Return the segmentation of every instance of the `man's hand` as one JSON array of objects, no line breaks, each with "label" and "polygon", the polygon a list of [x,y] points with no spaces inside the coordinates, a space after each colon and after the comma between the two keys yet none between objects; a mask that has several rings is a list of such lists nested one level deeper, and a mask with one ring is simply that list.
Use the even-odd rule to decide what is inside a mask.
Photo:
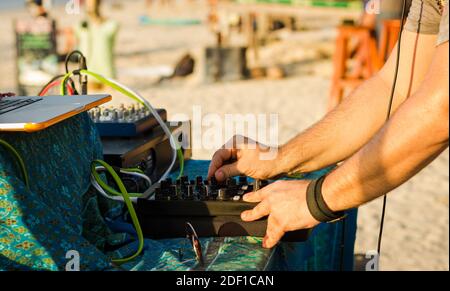
[{"label": "man's hand", "polygon": [[277,161],[278,149],[268,147],[246,137],[240,136],[235,136],[219,150],[214,155],[211,162],[208,173],[208,178],[215,177],[218,181],[222,181],[234,176],[243,175],[258,179],[267,179],[281,174],[277,167],[281,164]]},{"label": "man's hand", "polygon": [[252,210],[246,211],[241,214],[242,221],[254,221],[269,215],[266,235],[263,241],[263,248],[271,248],[276,245],[286,232],[311,228],[319,224],[319,222],[313,218],[309,211],[306,200],[306,191],[309,182],[305,181],[278,181],[264,188],[259,191],[245,195],[243,201],[250,202],[261,202]]}]

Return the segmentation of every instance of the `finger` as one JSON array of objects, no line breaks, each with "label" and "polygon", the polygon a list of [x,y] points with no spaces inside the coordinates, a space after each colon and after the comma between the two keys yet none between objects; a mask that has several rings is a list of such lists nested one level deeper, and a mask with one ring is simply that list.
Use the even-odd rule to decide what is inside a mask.
[{"label": "finger", "polygon": [[225,165],[221,167],[216,171],[215,176],[218,181],[223,181],[229,178],[243,174],[237,169],[237,163],[233,163],[231,164]]},{"label": "finger", "polygon": [[270,194],[272,187],[268,186],[258,191],[248,193],[243,196],[243,200],[246,202],[250,202],[252,203],[259,202],[263,200]]},{"label": "finger", "polygon": [[263,200],[263,201],[256,206],[256,207],[251,210],[245,211],[241,214],[241,219],[248,222],[257,220],[270,214],[270,205],[267,200]]},{"label": "finger", "polygon": [[278,223],[276,219],[271,215],[268,219],[268,224],[267,228],[266,235],[263,241],[263,247],[266,248],[273,248],[281,239],[284,235],[285,233],[282,226]]},{"label": "finger", "polygon": [[232,151],[227,149],[219,149],[213,156],[209,167],[208,174],[208,178],[211,178],[222,165],[227,161],[231,159],[232,155]]},{"label": "finger", "polygon": [[243,196],[243,200],[246,202],[253,203],[261,202],[264,198],[264,197],[261,192],[262,192],[261,190],[256,192],[251,192],[246,194]]},{"label": "finger", "polygon": [[245,145],[248,140],[248,138],[244,136],[240,135],[236,135],[233,137],[224,144],[223,148],[232,149],[239,149],[243,146],[245,146]]}]

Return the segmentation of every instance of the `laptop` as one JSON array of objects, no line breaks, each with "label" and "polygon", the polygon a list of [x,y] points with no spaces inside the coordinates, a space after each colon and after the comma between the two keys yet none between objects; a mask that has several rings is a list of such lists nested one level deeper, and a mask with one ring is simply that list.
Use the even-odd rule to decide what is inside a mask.
[{"label": "laptop", "polygon": [[78,114],[89,110],[107,102],[113,98],[109,95],[77,95],[71,96],[19,97],[6,97],[0,100],[0,132],[34,132],[42,130]]}]

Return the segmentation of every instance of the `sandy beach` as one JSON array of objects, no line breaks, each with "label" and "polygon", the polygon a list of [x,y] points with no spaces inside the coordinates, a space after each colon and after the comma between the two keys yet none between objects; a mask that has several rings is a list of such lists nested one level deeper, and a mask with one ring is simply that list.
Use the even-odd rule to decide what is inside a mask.
[{"label": "sandy beach", "polygon": [[[278,144],[282,144],[321,118],[325,113],[326,102],[329,92],[335,31],[332,26],[339,20],[329,18],[318,28],[321,36],[308,40],[301,36],[288,40],[271,44],[261,49],[262,58],[273,64],[283,64],[296,63],[289,76],[280,80],[252,80],[207,84],[202,81],[201,58],[204,46],[214,45],[214,36],[206,25],[178,26],[153,26],[139,25],[139,16],[146,12],[144,1],[125,1],[127,6],[115,7],[105,5],[106,15],[119,21],[121,26],[116,49],[118,76],[120,81],[138,90],[156,107],[168,109],[169,119],[184,113],[192,118],[194,105],[201,106],[202,114],[215,113],[222,117],[226,114],[269,114],[274,113],[278,114],[279,136]],[[380,266],[381,270],[449,270],[449,151],[447,150],[428,167],[411,180],[389,194],[383,244],[383,251]],[[2,64],[0,75],[0,91],[15,91],[14,37],[11,23],[14,18],[26,16],[25,10],[0,11],[0,57]],[[382,201],[379,199],[360,208],[355,254],[364,254],[376,248]],[[160,66],[172,66],[186,53],[190,53],[198,60],[196,72],[187,78],[172,80],[155,85],[155,79],[139,72],[144,69]],[[161,7],[150,12],[150,16],[165,17],[182,17],[205,20],[207,13],[206,7],[197,3],[191,6],[182,4],[172,9]],[[51,13],[62,27],[72,26],[81,19],[82,15],[65,15],[63,7],[58,7]],[[194,159],[209,159],[215,150],[195,148],[193,154]],[[114,103],[124,102],[123,97],[114,95]]]}]

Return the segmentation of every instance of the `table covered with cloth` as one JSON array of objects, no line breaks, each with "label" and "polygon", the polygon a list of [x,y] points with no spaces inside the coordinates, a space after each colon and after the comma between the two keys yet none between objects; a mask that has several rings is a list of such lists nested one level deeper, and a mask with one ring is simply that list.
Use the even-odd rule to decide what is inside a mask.
[{"label": "table covered with cloth", "polygon": [[[283,243],[271,250],[263,249],[261,245],[262,239],[253,237],[221,238],[201,238],[206,264],[203,268],[197,264],[193,250],[187,239],[153,240],[146,239],[144,250],[140,256],[130,262],[117,266],[111,263],[111,258],[122,258],[134,254],[138,245],[136,235],[132,226],[124,220],[124,204],[104,198],[90,186],[90,164],[93,160],[102,158],[102,145],[94,124],[85,112],[38,133],[0,133],[0,138],[13,145],[22,156],[28,169],[30,184],[29,190],[24,183],[20,170],[15,160],[8,151],[0,146],[0,270],[65,270],[74,250],[79,253],[81,271],[96,270],[229,270],[233,271],[248,270],[327,270],[352,269],[354,244],[356,229],[356,211],[350,211],[345,224],[345,247],[341,248],[342,223],[322,224],[315,229],[307,242],[297,243]],[[189,161],[185,168],[186,174],[193,176],[206,174],[208,161]],[[309,178],[323,173],[311,173]]]}]

